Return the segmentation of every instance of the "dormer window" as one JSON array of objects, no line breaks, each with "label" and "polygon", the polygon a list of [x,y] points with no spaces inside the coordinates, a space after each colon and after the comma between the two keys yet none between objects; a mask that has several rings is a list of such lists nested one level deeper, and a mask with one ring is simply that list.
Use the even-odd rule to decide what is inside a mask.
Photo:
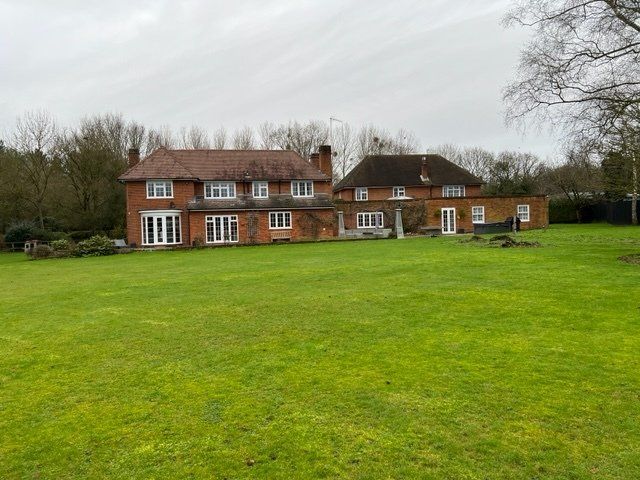
[{"label": "dormer window", "polygon": [[393,195],[391,195],[395,198],[400,198],[405,197],[405,187],[403,186],[395,186],[397,187],[393,187]]},{"label": "dormer window", "polygon": [[254,198],[268,198],[269,194],[268,187],[268,182],[264,181],[254,181],[252,185],[253,195]]},{"label": "dormer window", "polygon": [[359,187],[355,188],[355,200],[358,201],[367,201],[368,199],[368,188],[366,187]]},{"label": "dormer window", "polygon": [[147,198],[173,198],[172,181],[168,180],[149,180],[146,182],[147,194]]},{"label": "dormer window", "polygon": [[444,185],[442,188],[443,197],[465,197],[465,185]]},{"label": "dormer window", "polygon": [[291,181],[291,192],[293,197],[313,197],[314,193],[313,192],[313,181]]},{"label": "dormer window", "polygon": [[205,198],[210,199],[231,199],[236,197],[235,189],[235,182],[205,182]]}]

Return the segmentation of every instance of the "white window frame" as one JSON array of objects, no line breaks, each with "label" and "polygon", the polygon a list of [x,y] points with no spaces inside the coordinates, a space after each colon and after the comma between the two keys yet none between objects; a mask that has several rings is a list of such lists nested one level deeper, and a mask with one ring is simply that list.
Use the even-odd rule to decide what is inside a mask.
[{"label": "white window frame", "polygon": [[167,198],[173,198],[173,184],[172,180],[146,180],[146,199]]},{"label": "white window frame", "polygon": [[253,198],[264,199],[269,197],[269,181],[253,181],[252,184],[252,190]]},{"label": "white window frame", "polygon": [[304,197],[313,197],[314,195],[313,181],[309,180],[296,180],[291,182],[291,192],[292,196],[297,198]]},{"label": "white window frame", "polygon": [[207,199],[236,199],[236,187],[235,182],[207,181],[204,185],[204,197]]},{"label": "white window frame", "polygon": [[368,199],[368,188],[366,187],[356,187],[355,190],[355,200],[358,201],[367,201]]},{"label": "white window frame", "polygon": [[465,185],[442,185],[442,193],[443,197],[465,197]]},{"label": "white window frame", "polygon": [[[472,223],[476,224],[480,224],[485,223],[485,211],[484,206],[472,206]],[[476,210],[478,209],[479,213]]]},{"label": "white window frame", "polygon": [[522,222],[529,222],[530,220],[530,208],[529,204],[524,204],[522,205],[518,205],[517,208],[517,217],[521,219],[519,220]]},{"label": "white window frame", "polygon": [[[141,238],[143,246],[172,245],[177,245],[182,243],[181,222],[181,213],[178,209],[177,211],[154,211],[140,212],[141,222]],[[151,236],[153,241],[148,241]],[[168,241],[171,237],[172,241]]]},{"label": "white window frame", "polygon": [[403,186],[394,186],[392,192],[392,197],[394,198],[398,198],[405,197],[406,195],[406,188]]},{"label": "white window frame", "polygon": [[357,228],[384,228],[384,217],[383,212],[358,212],[357,215]]},{"label": "white window frame", "polygon": [[[286,230],[292,228],[292,215],[290,211],[276,211],[272,212],[269,212],[269,230]],[[279,221],[279,216],[283,217],[282,218],[282,222]],[[279,222],[283,225],[279,226]]]},{"label": "white window frame", "polygon": [[207,215],[205,218],[205,242],[209,244],[239,243],[238,215]]}]

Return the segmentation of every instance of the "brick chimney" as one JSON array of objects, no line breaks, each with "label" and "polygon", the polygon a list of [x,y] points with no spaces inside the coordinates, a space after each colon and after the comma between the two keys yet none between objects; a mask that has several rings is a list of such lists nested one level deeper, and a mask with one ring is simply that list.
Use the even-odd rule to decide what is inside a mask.
[{"label": "brick chimney", "polygon": [[319,170],[330,178],[332,179],[333,174],[332,167],[332,151],[330,145],[321,145],[319,148]]},{"label": "brick chimney", "polygon": [[128,164],[129,168],[131,168],[138,164],[140,160],[140,153],[138,148],[130,148],[128,152]]},{"label": "brick chimney", "polygon": [[319,161],[320,163],[319,153],[312,153],[309,160],[311,165],[318,170],[320,170],[320,166]]},{"label": "brick chimney", "polygon": [[422,162],[421,173],[422,179],[426,181],[430,181],[431,180],[430,175],[431,177],[431,170],[426,157],[422,157]]}]

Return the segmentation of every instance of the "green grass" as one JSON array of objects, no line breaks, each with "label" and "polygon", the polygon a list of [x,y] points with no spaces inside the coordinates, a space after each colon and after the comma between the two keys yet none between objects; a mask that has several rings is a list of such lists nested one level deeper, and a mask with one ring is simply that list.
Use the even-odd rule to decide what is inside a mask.
[{"label": "green grass", "polygon": [[141,253],[101,258],[29,261],[21,253],[0,256],[0,478],[66,479],[71,478],[424,478],[515,479],[640,478],[640,266],[619,262],[617,256],[640,252],[640,227],[558,226],[521,235],[544,244],[541,248],[506,249],[459,243],[458,238],[430,238]]}]

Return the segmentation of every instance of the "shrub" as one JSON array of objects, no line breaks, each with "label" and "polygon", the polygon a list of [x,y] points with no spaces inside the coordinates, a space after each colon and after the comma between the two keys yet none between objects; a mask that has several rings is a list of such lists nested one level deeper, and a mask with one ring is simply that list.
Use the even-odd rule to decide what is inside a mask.
[{"label": "shrub", "polygon": [[108,237],[101,235],[95,235],[88,239],[80,242],[77,246],[77,255],[86,257],[87,256],[98,256],[111,255],[116,253],[116,250],[112,242]]},{"label": "shrub", "polygon": [[8,228],[5,234],[5,242],[11,243],[12,242],[23,242],[27,240],[36,239],[35,233],[38,229],[32,222],[26,221],[22,221],[13,224]]},{"label": "shrub", "polygon": [[30,252],[30,256],[34,259],[39,259],[51,257],[53,254],[53,249],[47,245],[40,244],[35,246]]},{"label": "shrub", "polygon": [[71,244],[69,240],[65,239],[60,239],[56,240],[53,240],[50,244],[51,248],[55,251],[67,251],[71,250]]},{"label": "shrub", "polygon": [[66,238],[68,236],[63,232],[55,232],[37,227],[33,222],[23,221],[11,225],[6,232],[5,237],[5,242],[24,242],[28,240],[34,240],[49,241]]}]

